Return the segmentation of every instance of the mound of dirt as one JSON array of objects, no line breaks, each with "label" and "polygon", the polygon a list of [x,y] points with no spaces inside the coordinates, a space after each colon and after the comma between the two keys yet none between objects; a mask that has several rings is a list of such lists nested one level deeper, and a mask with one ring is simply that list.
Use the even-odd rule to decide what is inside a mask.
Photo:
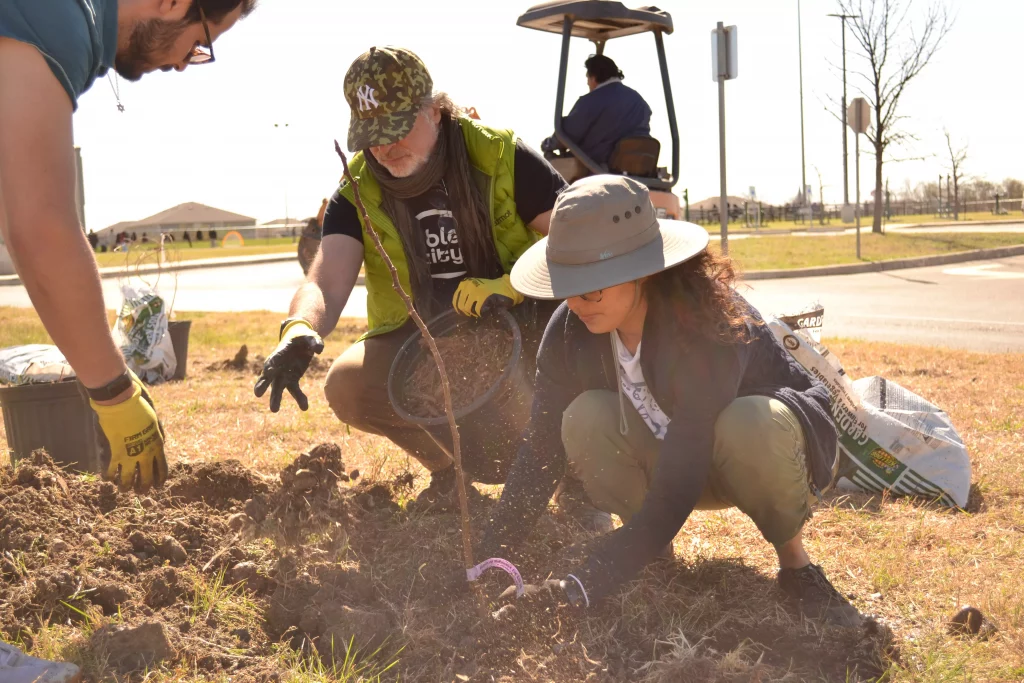
[{"label": "mound of dirt", "polygon": [[245,467],[237,459],[197,465],[185,464],[178,467],[174,478],[167,484],[166,492],[185,503],[204,502],[213,508],[224,509],[245,501],[258,494],[266,494],[269,490],[269,486],[260,476]]},{"label": "mound of dirt", "polygon": [[[558,681],[774,680],[785,675],[842,678],[851,667],[865,674],[875,665],[879,638],[860,633],[806,632],[774,606],[770,580],[739,564],[706,560],[694,568],[658,563],[621,596],[582,614],[550,597],[488,605],[484,616],[469,591],[443,591],[462,570],[458,514],[424,515],[407,512],[408,479],[349,482],[339,446],[324,443],[300,455],[273,480],[231,462],[175,467],[167,486],[141,497],[90,477],[65,473],[41,452],[14,467],[0,468],[0,639],[19,639],[31,646],[46,625],[61,625],[66,652],[79,652],[89,680],[140,679],[145,669],[189,671],[196,679],[269,682],[286,674],[280,642],[326,664],[395,665],[381,680]],[[546,514],[515,561],[528,580],[538,581],[579,553],[574,530]],[[688,642],[706,645],[689,649],[671,645],[685,613]],[[486,594],[494,599],[508,580],[489,571]],[[490,510],[486,502],[474,511],[474,529],[479,532]],[[746,648],[743,658],[729,654],[737,648]]]},{"label": "mound of dirt", "polygon": [[207,371],[243,371],[249,369],[248,356],[249,351],[247,345],[243,344],[232,359],[217,362],[207,366]]}]

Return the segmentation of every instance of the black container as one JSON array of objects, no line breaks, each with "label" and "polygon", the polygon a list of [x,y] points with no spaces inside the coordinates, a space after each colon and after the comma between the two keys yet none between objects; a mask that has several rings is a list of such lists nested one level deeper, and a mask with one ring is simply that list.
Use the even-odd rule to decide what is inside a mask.
[{"label": "black container", "polygon": [[95,416],[76,380],[58,382],[0,387],[0,398],[8,448],[13,462],[28,457],[35,449],[45,449],[57,463],[80,471],[99,472],[101,467]]},{"label": "black container", "polygon": [[[504,371],[492,387],[471,404],[456,410],[456,422],[459,430],[464,469],[476,481],[487,484],[504,483],[529,421],[533,389],[523,351],[523,339],[517,320],[507,311],[492,313],[509,328],[513,336],[513,349]],[[403,345],[395,357],[388,378],[388,393],[391,404],[399,417],[426,430],[450,454],[454,451],[447,416],[425,417],[410,414],[404,407],[404,383],[410,371],[424,354],[430,355],[430,350],[421,343],[421,333],[417,330]],[[435,318],[427,324],[433,337],[444,337],[458,329],[472,328],[480,324],[480,320],[463,316],[452,310]]]},{"label": "black container", "polygon": [[168,333],[170,336],[176,360],[176,369],[171,378],[173,380],[182,380],[186,377],[187,371],[189,340],[191,321],[188,320],[184,321],[172,321],[168,322]]}]

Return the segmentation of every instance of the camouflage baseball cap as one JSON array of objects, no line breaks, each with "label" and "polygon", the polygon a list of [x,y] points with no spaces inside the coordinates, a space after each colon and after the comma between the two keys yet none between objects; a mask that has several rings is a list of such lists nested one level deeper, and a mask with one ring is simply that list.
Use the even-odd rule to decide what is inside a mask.
[{"label": "camouflage baseball cap", "polygon": [[348,136],[348,147],[353,152],[375,146],[396,143],[411,132],[423,99],[432,95],[432,80],[422,60],[410,50],[397,47],[372,47],[352,63],[344,79],[344,92],[351,109],[351,118]]}]

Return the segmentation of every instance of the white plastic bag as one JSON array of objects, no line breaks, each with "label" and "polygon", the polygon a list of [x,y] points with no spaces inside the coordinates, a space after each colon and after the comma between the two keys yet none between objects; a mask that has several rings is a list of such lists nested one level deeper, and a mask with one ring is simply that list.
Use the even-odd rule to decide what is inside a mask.
[{"label": "white plastic bag", "polygon": [[76,377],[75,372],[57,347],[52,345],[31,344],[11,347],[0,350],[0,383],[14,385],[57,382]]},{"label": "white plastic bag", "polygon": [[831,394],[833,418],[839,433],[838,452],[838,488],[879,493],[886,490],[898,495],[922,496],[950,507],[966,507],[972,475],[967,450],[946,413],[913,392],[882,377],[869,377],[851,382],[838,359],[807,330],[793,330],[780,319],[771,319],[767,324],[789,353],[807,370],[821,381]]},{"label": "white plastic bag", "polygon": [[168,317],[164,300],[152,289],[146,286],[123,285],[122,289],[123,303],[112,333],[130,369],[148,384],[157,384],[172,377],[176,368],[176,360],[168,329]]}]

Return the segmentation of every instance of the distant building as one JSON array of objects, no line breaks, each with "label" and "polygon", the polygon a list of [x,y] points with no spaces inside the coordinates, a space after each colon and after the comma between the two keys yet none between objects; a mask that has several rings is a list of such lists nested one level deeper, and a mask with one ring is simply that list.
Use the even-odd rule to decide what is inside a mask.
[{"label": "distant building", "polygon": [[229,231],[239,231],[245,240],[251,238],[254,234],[257,221],[253,218],[193,202],[189,202],[166,210],[141,220],[120,222],[97,232],[101,244],[112,244],[116,235],[121,232],[136,233],[141,241],[144,237],[154,241],[158,239],[160,234],[166,233],[174,236],[176,240],[180,240],[184,231],[188,231],[194,236],[196,231],[201,231],[205,234],[212,229],[217,231],[219,237],[223,237]]}]

